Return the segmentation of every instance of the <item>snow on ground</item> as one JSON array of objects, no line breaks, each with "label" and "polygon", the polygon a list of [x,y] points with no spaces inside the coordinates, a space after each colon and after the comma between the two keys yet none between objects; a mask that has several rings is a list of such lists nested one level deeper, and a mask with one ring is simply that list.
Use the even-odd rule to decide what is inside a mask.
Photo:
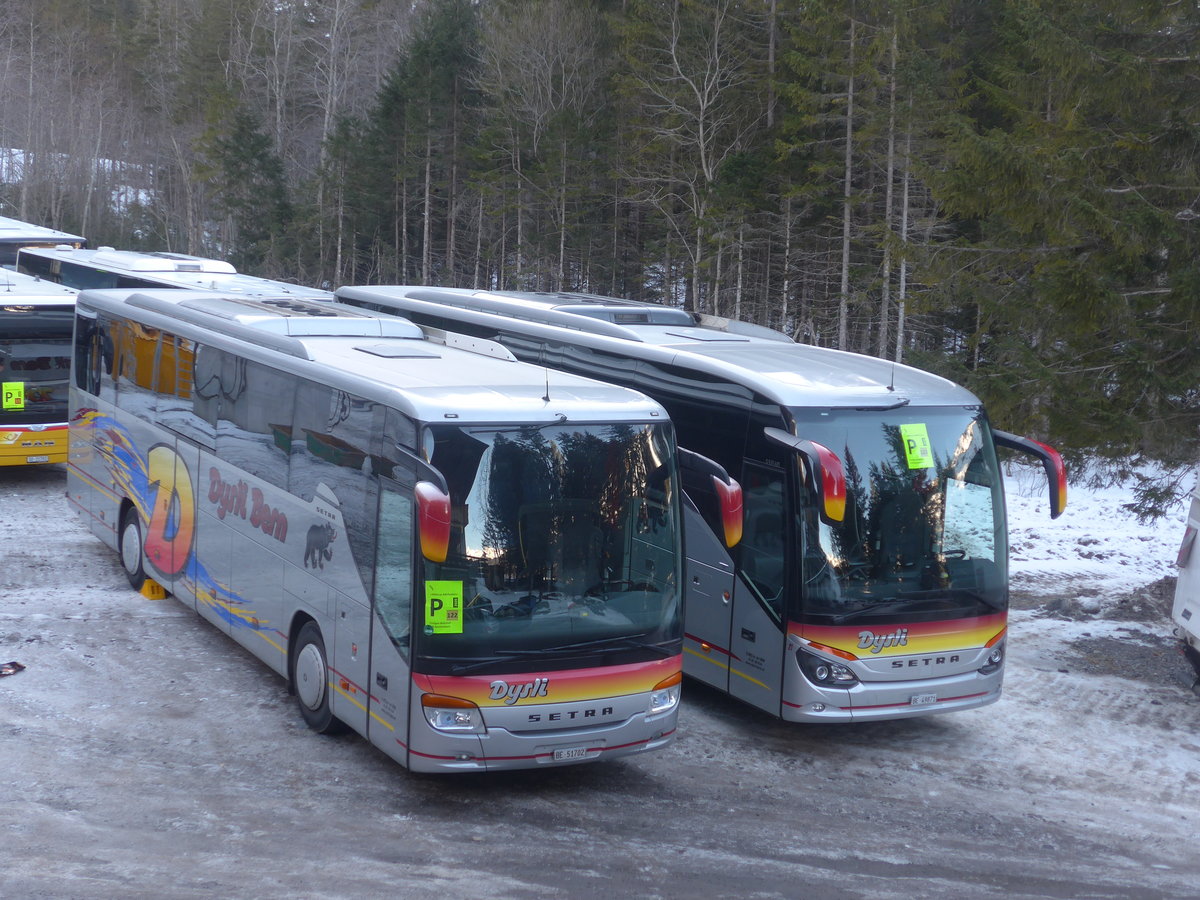
[{"label": "snow on ground", "polygon": [[305,730],[281,681],[176,601],[154,601],[130,591],[115,558],[66,506],[61,472],[0,472],[0,661],[17,658],[29,668],[0,682],[0,895],[138,900],[232,896],[348,898],[398,893],[414,897],[689,897],[1002,898],[1125,897],[1193,900],[1200,871],[1194,848],[1200,813],[1200,706],[1162,604],[1183,527],[1184,510],[1145,526],[1124,509],[1132,488],[1073,489],[1064,515],[1051,521],[1041,472],[1014,473],[1007,482],[1013,590],[1004,695],[993,705],[944,715],[843,725],[782,723],[692,681],[686,682],[677,740],[661,752],[614,763],[466,780],[408,775],[357,737],[322,739]]},{"label": "snow on ground", "polygon": [[1069,486],[1067,507],[1058,519],[1050,519],[1046,480],[1040,469],[1012,468],[1006,476],[1006,495],[1009,523],[1011,582],[1014,593],[1053,593],[1078,604],[1083,613],[1101,613],[1116,598],[1174,574],[1174,561],[1183,533],[1186,508],[1178,505],[1169,515],[1148,524],[1139,524],[1135,515],[1123,507],[1132,500],[1131,482],[1100,488]]}]

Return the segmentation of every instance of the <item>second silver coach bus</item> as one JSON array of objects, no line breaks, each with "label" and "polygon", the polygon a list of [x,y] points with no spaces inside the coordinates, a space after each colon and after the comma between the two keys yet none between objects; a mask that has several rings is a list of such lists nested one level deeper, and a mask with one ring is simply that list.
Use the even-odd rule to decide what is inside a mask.
[{"label": "second silver coach bus", "polygon": [[156,581],[287,679],[307,723],[320,732],[344,723],[411,770],[442,772],[523,768],[611,758],[661,748],[675,733],[681,664],[680,492],[672,427],[660,405],[635,392],[517,362],[502,348],[333,304],[176,291],[84,291],[77,306],[68,497],[95,534],[116,551],[135,588]]},{"label": "second silver coach bus", "polygon": [[141,252],[116,250],[110,247],[83,249],[67,246],[42,247],[22,249],[17,256],[17,271],[77,289],[170,288],[221,292],[228,295],[284,297],[321,301],[333,300],[332,292],[239,273],[229,262],[170,252]]},{"label": "second silver coach bus", "polygon": [[0,216],[0,267],[11,269],[15,268],[18,251],[25,247],[53,247],[57,246],[80,248],[88,246],[86,239],[81,236],[7,217]]},{"label": "second silver coach bus", "polygon": [[[580,294],[511,293],[396,286],[341,288],[336,294],[346,303],[498,341],[522,359],[636,388],[664,404],[675,424],[680,445],[714,460],[742,483],[745,533],[734,551],[699,542],[704,533],[689,528],[684,672],[788,721],[855,721],[902,717],[982,706],[1000,698],[1007,633],[1008,559],[1003,483],[995,449],[998,443],[1040,458],[1049,476],[1051,516],[1059,515],[1067,499],[1061,457],[1049,447],[992,429],[977,397],[941,377],[879,359],[793,343],[786,335],[749,324],[692,315],[679,309]],[[689,496],[698,490],[684,477]]]}]

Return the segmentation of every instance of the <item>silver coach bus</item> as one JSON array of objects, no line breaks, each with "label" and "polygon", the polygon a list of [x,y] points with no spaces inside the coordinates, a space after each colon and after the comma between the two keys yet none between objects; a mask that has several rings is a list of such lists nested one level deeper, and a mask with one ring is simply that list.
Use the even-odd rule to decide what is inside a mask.
[{"label": "silver coach bus", "polygon": [[[746,323],[693,315],[683,310],[589,295],[497,292],[397,286],[338,289],[342,302],[497,341],[521,359],[635,388],[658,400],[673,418],[680,446],[714,460],[742,483],[745,533],[734,551],[703,540],[706,530],[685,519],[688,554],[684,672],[789,721],[857,721],[902,717],[979,707],[1000,697],[1007,630],[1008,558],[1004,495],[996,444],[1040,458],[1050,481],[1050,512],[1057,517],[1066,503],[1066,480],[1060,456],[1049,447],[991,429],[978,397],[942,378],[885,360],[795,343],[783,334]],[[694,499],[707,488],[684,473],[684,489]]]},{"label": "silver coach bus", "polygon": [[320,733],[345,724],[411,770],[440,772],[523,768],[611,758],[661,748],[675,733],[681,664],[680,496],[673,428],[660,405],[632,391],[519,363],[503,348],[334,304],[180,291],[105,291],[79,294],[72,390],[68,499],[98,537],[116,551],[135,589],[161,585],[288,680],[307,724]]}]

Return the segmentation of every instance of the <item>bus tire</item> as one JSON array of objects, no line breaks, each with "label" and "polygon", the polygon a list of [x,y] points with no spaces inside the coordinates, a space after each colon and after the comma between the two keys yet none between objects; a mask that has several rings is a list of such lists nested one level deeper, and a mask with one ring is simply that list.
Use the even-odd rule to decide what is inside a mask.
[{"label": "bus tire", "polygon": [[310,729],[321,734],[333,734],[342,730],[341,723],[333,716],[329,702],[330,686],[329,669],[323,640],[320,629],[315,622],[309,621],[304,624],[297,635],[291,660],[292,682],[301,714]]},{"label": "bus tire", "polygon": [[141,591],[146,581],[146,575],[143,562],[143,547],[140,520],[136,509],[131,505],[126,507],[121,519],[119,535],[119,553],[122,565],[130,584],[135,591]]}]

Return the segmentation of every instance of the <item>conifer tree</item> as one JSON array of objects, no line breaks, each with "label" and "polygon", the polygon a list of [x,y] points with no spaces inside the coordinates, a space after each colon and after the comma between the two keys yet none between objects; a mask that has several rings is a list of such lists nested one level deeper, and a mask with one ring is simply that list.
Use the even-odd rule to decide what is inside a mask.
[{"label": "conifer tree", "polygon": [[1020,3],[974,12],[989,19],[964,18],[958,61],[965,75],[964,102],[944,134],[945,165],[930,177],[953,230],[940,261],[943,295],[957,297],[957,317],[972,352],[958,360],[958,374],[985,396],[995,415],[1021,429],[1114,453],[1148,450],[1169,455],[1194,446],[1200,411],[1195,402],[1200,350],[1195,339],[1200,318],[1200,279],[1196,277],[1198,171],[1195,150],[1198,93],[1188,68],[1194,57],[1197,11],[1187,6],[1096,1],[1083,4]]}]

